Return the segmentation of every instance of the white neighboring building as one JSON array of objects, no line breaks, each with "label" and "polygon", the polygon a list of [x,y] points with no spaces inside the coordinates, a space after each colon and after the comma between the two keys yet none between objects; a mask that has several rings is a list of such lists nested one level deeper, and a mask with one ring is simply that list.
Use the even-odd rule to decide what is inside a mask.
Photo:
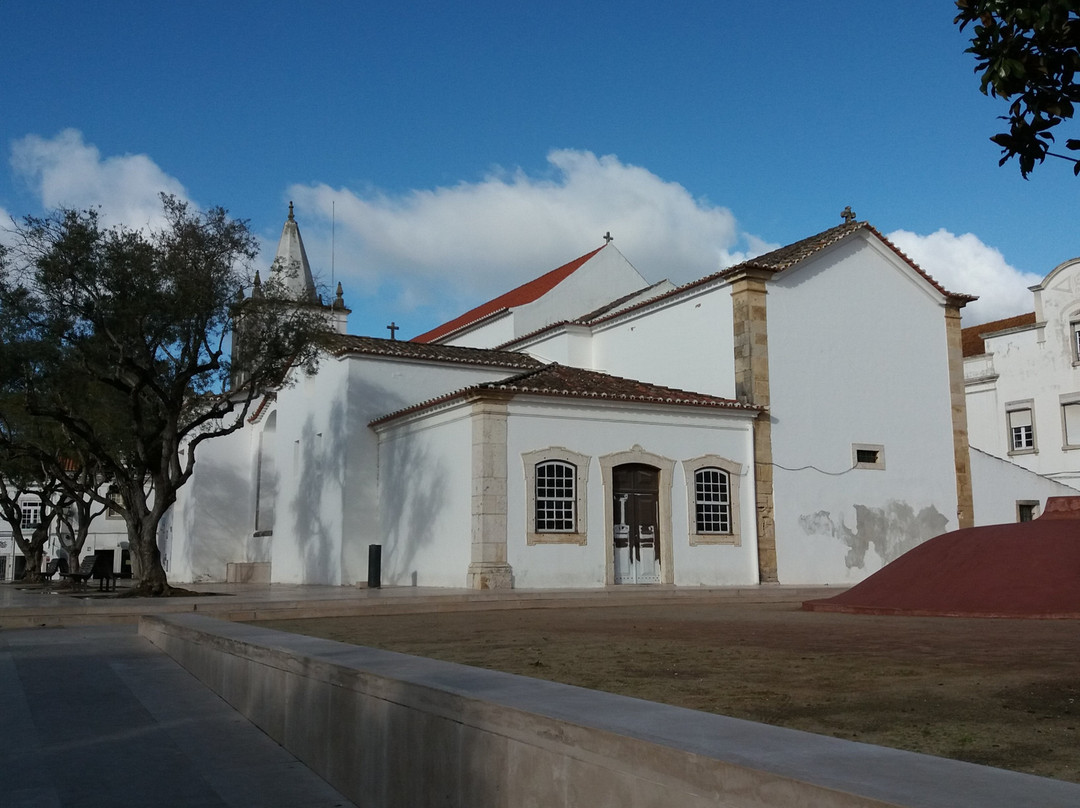
[{"label": "white neighboring building", "polygon": [[1073,259],[1058,266],[1033,288],[1034,311],[1014,317],[964,329],[964,372],[971,445],[999,458],[1005,458],[1019,466],[1075,488],[1080,486],[1080,259]]},{"label": "white neighboring building", "polygon": [[[866,223],[850,222],[682,287],[647,283],[610,243],[408,342],[344,335],[348,310],[335,303],[337,339],[316,374],[267,394],[242,431],[200,446],[194,477],[181,492],[160,537],[168,571],[174,580],[258,580],[349,585],[367,580],[368,545],[381,546],[385,583],[461,587],[599,587],[621,583],[721,585],[778,581],[785,584],[851,584],[931,536],[979,521],[967,439],[959,310],[971,298],[947,292]],[[278,257],[286,253],[310,276],[291,210]],[[1041,481],[1021,480],[1019,498],[1042,497]],[[990,463],[981,477],[1000,478]]]},{"label": "white neighboring building", "polygon": [[[126,523],[120,515],[109,509],[93,520],[82,551],[81,558],[92,557],[99,551],[112,553],[113,569],[117,574],[130,572],[130,557],[128,550]],[[13,537],[11,528],[4,519],[0,516],[0,582],[21,578],[25,569],[25,559]],[[20,499],[24,535],[40,523],[41,511],[40,498],[28,494]],[[55,519],[50,528],[50,536],[44,548],[43,564],[54,558],[61,557],[63,553],[59,538],[60,531],[66,529]]]}]

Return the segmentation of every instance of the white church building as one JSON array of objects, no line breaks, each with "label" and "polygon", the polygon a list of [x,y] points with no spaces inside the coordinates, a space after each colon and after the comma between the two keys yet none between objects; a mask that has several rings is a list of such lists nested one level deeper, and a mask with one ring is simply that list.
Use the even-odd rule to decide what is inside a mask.
[{"label": "white church building", "polygon": [[[623,585],[852,584],[921,542],[948,530],[983,522],[971,480],[987,485],[987,514],[1001,500],[1043,500],[1064,487],[969,452],[959,312],[972,297],[947,291],[867,224],[849,219],[837,227],[683,286],[646,281],[611,242],[408,342],[350,335],[341,296],[332,308],[336,335],[317,373],[266,393],[242,430],[200,446],[194,475],[168,516],[159,538],[170,576],[175,581],[245,580],[350,585],[368,580],[369,545],[381,547],[383,584],[483,588],[584,588]],[[311,278],[298,227],[290,211],[274,266],[299,263],[304,284]]]}]

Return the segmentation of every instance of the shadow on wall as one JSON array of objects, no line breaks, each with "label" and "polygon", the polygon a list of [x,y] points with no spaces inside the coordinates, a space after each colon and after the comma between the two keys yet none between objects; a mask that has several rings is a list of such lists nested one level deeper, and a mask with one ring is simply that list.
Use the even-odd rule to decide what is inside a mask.
[{"label": "shadow on wall", "polygon": [[[455,469],[449,468],[444,460],[434,458],[431,452],[418,445],[418,439],[404,438],[380,445],[379,511],[383,546],[383,567],[386,583],[397,585],[424,585],[417,567],[417,557],[422,549],[431,547],[437,539],[437,517],[444,513],[448,499],[448,481],[454,476],[468,475],[468,462]],[[466,518],[464,536],[443,536],[452,555],[461,558],[460,585],[464,586],[469,562],[470,525]],[[456,554],[452,548],[460,545],[462,549]]]},{"label": "shadow on wall", "polygon": [[179,548],[170,548],[180,553],[170,561],[170,568],[190,570],[192,582],[226,580],[226,563],[246,560],[247,538],[250,533],[250,481],[231,467],[204,463],[200,465],[196,459],[197,470],[188,483],[191,487],[186,499],[188,506],[184,511],[184,534],[187,538]]},{"label": "shadow on wall", "polygon": [[[296,487],[291,509],[294,517],[291,536],[295,542],[301,582],[307,584],[340,584],[340,528],[335,538],[332,527],[341,523],[345,480],[345,443],[346,427],[344,406],[339,398],[332,406],[325,431],[318,431],[310,415],[304,423],[295,460]],[[275,535],[275,545],[281,539]]]},{"label": "shadow on wall", "polygon": [[799,516],[800,527],[808,535],[826,535],[838,539],[848,548],[845,560],[848,569],[865,569],[867,551],[872,547],[885,565],[925,541],[946,532],[949,520],[932,505],[923,508],[917,512],[906,502],[888,501],[883,508],[855,504],[856,520],[854,530],[847,526],[842,515],[834,519],[830,511],[820,511]]}]

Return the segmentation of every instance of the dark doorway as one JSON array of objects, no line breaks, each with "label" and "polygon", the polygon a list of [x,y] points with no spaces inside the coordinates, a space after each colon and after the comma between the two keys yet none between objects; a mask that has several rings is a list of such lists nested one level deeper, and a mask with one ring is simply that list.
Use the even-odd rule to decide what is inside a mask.
[{"label": "dark doorway", "polygon": [[635,583],[659,583],[661,565],[659,524],[659,469],[643,464],[625,464],[612,468],[613,504],[614,580],[616,584]]}]

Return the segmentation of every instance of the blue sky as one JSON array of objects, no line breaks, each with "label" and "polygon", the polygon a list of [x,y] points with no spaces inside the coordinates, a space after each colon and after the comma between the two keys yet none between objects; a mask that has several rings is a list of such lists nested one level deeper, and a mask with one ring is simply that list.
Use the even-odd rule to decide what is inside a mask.
[{"label": "blue sky", "polygon": [[1063,161],[1048,161],[1025,182],[1013,163],[998,168],[998,148],[989,142],[1005,104],[982,96],[949,2],[735,2],[433,2],[64,2],[6,1],[0,31],[0,216],[34,215],[53,207],[100,205],[108,219],[136,227],[154,222],[157,192],[166,189],[200,206],[223,205],[261,236],[268,265],[291,198],[316,275],[344,283],[353,332],[381,336],[392,319],[406,339],[601,244],[604,232],[649,280],[689,281],[723,265],[831,227],[848,204],[952,290],[983,296],[964,319],[969,324],[1031,309],[1029,286],[1080,249],[1073,211],[1080,184]]}]

